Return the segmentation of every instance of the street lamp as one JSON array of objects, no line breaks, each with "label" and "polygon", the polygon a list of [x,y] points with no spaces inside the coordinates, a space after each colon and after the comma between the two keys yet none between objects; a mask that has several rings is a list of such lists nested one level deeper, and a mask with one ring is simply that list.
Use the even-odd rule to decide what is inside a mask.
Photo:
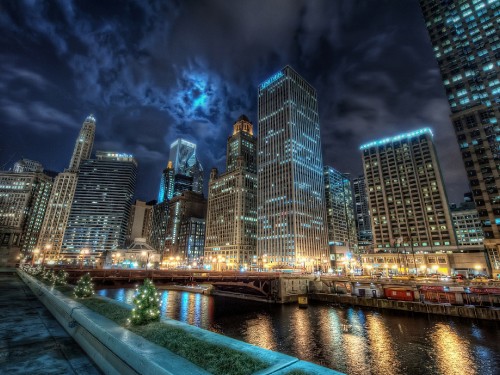
[{"label": "street lamp", "polygon": [[37,248],[36,247],[33,251],[31,263],[31,266],[35,265],[34,264],[35,254],[36,256],[39,252],[39,249]]},{"label": "street lamp", "polygon": [[148,266],[150,253],[149,250],[147,253],[146,251],[142,251],[142,253],[141,253],[143,257],[147,255],[147,259],[145,269],[148,270]]},{"label": "street lamp", "polygon": [[46,244],[45,247],[45,249],[43,253],[42,263],[41,263],[43,267],[45,259],[47,251],[49,251],[51,249],[51,245],[50,244]]},{"label": "street lamp", "polygon": [[80,251],[81,255],[81,260],[80,269],[84,268],[83,267],[85,255],[89,253],[89,250],[87,249],[83,249]]}]

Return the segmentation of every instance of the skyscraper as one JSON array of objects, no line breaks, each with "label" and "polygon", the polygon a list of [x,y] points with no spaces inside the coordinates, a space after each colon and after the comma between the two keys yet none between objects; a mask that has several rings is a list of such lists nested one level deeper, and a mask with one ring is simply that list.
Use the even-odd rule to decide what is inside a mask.
[{"label": "skyscraper", "polygon": [[368,202],[366,191],[365,179],[364,174],[352,180],[353,181],[354,201],[356,226],[358,238],[358,248],[360,252],[366,252],[370,250],[372,242],[372,235]]},{"label": "skyscraper", "polygon": [[82,161],[90,158],[95,134],[95,126],[96,121],[93,115],[89,115],[84,122],[77,139],[70,163],[69,168],[55,178],[54,183],[38,241],[37,246],[43,254],[43,259],[54,259],[58,257],[60,252],[73,199],[78,177],[78,169]]},{"label": "skyscraper", "polygon": [[451,119],[454,127],[469,181],[482,225],[485,238],[485,244],[494,274],[500,274],[500,141],[500,129],[498,125],[500,117],[500,67],[499,58],[500,42],[498,28],[500,5],[499,1],[457,0],[440,1],[432,0],[420,0],[421,6],[440,71],[452,114]]},{"label": "skyscraper", "polygon": [[87,249],[92,252],[100,252],[114,250],[123,246],[125,242],[137,175],[137,164],[132,155],[112,152],[97,151],[95,159],[84,160],[80,165],[78,180],[63,242],[62,253],[69,254],[78,254],[83,249]]},{"label": "skyscraper", "polygon": [[348,177],[331,167],[325,165],[324,170],[325,196],[329,247],[330,245],[330,256],[331,266],[338,266],[338,261],[349,259],[352,265],[358,252],[357,243],[357,237],[354,214],[351,183]]},{"label": "skyscraper", "polygon": [[169,161],[166,168],[163,170],[161,178],[159,191],[157,203],[161,203],[167,200],[171,200],[174,195],[174,182],[175,172],[172,161]]},{"label": "skyscraper", "polygon": [[41,172],[22,172],[2,171],[0,175],[0,263],[15,263],[20,250],[23,256],[32,257],[51,191],[53,178]]},{"label": "skyscraper", "polygon": [[312,269],[315,263],[327,258],[328,251],[324,197],[323,171],[317,98],[315,89],[290,67],[287,66],[260,84],[258,92],[258,179],[258,222],[257,249],[259,258],[266,259],[268,268],[298,266]]},{"label": "skyscraper", "polygon": [[199,254],[203,252],[204,243],[206,207],[207,203],[202,194],[189,191],[185,191],[168,202],[169,207],[168,212],[166,238],[162,260],[165,261],[171,257],[175,258],[179,257],[178,263],[190,263],[194,261],[198,261]]},{"label": "skyscraper", "polygon": [[205,263],[211,260],[216,263],[221,261],[225,264],[224,268],[235,269],[250,268],[256,254],[257,220],[257,188],[256,165],[256,151],[257,141],[253,133],[253,127],[246,116],[242,115],[233,126],[233,134],[228,138],[227,147],[226,173],[219,175],[215,167],[212,171],[209,182],[207,218],[206,222]]},{"label": "skyscraper", "polygon": [[187,141],[183,139],[179,138],[171,144],[170,148],[169,161],[172,161],[175,174],[188,176],[193,178],[191,190],[197,193],[203,194],[203,168],[196,156],[196,144]]},{"label": "skyscraper", "polygon": [[396,250],[397,246],[411,243],[416,251],[449,251],[456,250],[456,241],[445,191],[437,157],[432,140],[431,129],[425,128],[416,131],[368,143],[361,146],[371,216],[374,250]]}]

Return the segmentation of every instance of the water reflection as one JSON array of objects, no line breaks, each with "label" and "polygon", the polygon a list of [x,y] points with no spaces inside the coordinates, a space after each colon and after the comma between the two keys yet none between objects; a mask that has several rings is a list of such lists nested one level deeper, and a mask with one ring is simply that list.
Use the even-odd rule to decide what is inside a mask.
[{"label": "water reflection", "polygon": [[394,338],[390,336],[388,327],[386,327],[384,319],[379,314],[373,314],[367,318],[367,333],[370,347],[371,359],[371,363],[377,364],[375,374],[400,374],[400,364],[396,356],[396,352],[393,346],[393,342]]},{"label": "water reflection", "polygon": [[454,325],[450,324],[439,323],[435,327],[435,329],[431,336],[433,346],[435,350],[436,363],[440,373],[444,375],[450,375],[459,373],[465,373],[469,375],[477,374],[477,369],[473,360],[473,356],[471,352],[469,343],[461,339],[455,330]]},{"label": "water reflection", "polygon": [[[310,305],[308,309],[300,309],[295,305],[274,305],[175,291],[161,291],[162,316],[178,320],[265,348],[278,351],[353,375],[378,374],[438,374],[449,375],[458,373],[470,375],[497,374],[500,367],[500,325],[494,322],[461,320],[435,316],[417,315],[373,311],[356,308],[341,308],[324,305]],[[135,290],[117,289],[113,290],[99,290],[98,294],[131,304]]]}]

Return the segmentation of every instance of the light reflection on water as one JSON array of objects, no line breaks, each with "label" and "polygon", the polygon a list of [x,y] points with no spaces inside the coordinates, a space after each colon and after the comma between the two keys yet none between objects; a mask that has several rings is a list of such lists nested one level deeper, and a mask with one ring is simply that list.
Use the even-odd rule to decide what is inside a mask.
[{"label": "light reflection on water", "polygon": [[[496,375],[500,373],[500,325],[495,322],[463,320],[434,316],[403,314],[366,310],[348,307],[342,308],[327,305],[312,304],[306,309],[300,309],[295,305],[271,305],[248,301],[202,295],[179,291],[161,291],[162,316],[174,319],[238,339],[267,349],[274,350],[329,367],[348,374],[360,375],[371,374],[377,375],[438,374]],[[97,291],[101,295],[131,304],[135,291],[131,289],[109,289]]]}]

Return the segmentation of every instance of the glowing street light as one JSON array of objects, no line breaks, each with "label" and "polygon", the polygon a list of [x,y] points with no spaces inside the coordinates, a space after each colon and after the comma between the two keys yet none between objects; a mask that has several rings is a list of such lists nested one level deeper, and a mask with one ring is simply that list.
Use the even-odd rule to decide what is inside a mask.
[{"label": "glowing street light", "polygon": [[35,255],[37,256],[39,254],[40,250],[37,248],[36,247],[33,251],[31,263],[32,267],[34,265]]}]

